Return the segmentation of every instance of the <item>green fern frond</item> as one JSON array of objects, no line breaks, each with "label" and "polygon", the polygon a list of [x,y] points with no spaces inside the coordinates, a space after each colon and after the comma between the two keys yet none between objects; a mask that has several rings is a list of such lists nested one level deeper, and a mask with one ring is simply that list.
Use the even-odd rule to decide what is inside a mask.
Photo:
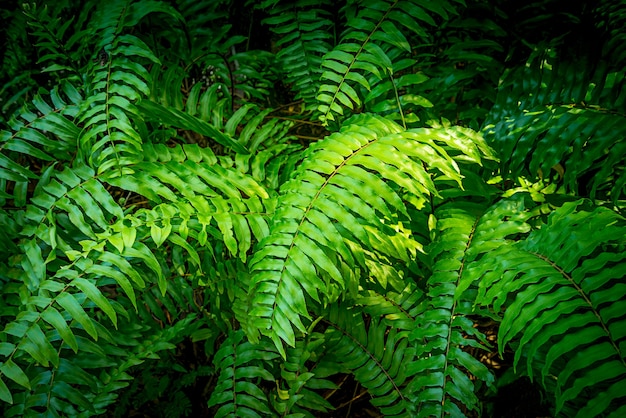
[{"label": "green fern frond", "polygon": [[435,14],[445,20],[449,19],[449,14],[456,14],[454,8],[447,2],[430,2],[418,0],[404,1],[369,1],[356,6],[346,8],[347,22],[348,29],[342,34],[342,42],[326,55],[322,62],[323,72],[321,76],[322,81],[317,98],[320,103],[318,109],[321,113],[320,118],[324,124],[335,120],[347,110],[356,112],[362,105],[362,91],[369,91],[379,82],[393,76],[394,66],[399,70],[404,69],[411,65],[412,60],[404,55],[411,53],[411,45],[407,39],[403,30],[422,38],[425,34],[421,24],[432,25],[436,24],[431,14]]},{"label": "green fern frond", "polygon": [[[76,148],[76,138],[81,130],[75,124],[74,119],[78,113],[78,107],[82,100],[80,93],[69,82],[65,82],[51,90],[48,97],[41,95],[36,96],[31,106],[25,107],[21,113],[10,120],[9,125],[12,131],[0,131],[0,150],[4,152],[0,156],[0,178],[20,184],[37,178],[36,174],[18,162],[23,158],[28,158],[46,163],[58,158],[70,160]],[[14,202],[25,202],[24,190],[19,187],[14,187]]]},{"label": "green fern frond", "polygon": [[79,140],[79,146],[84,160],[100,174],[111,168],[120,171],[122,167],[141,159],[143,140],[136,128],[139,111],[135,104],[140,99],[150,95],[150,74],[142,63],[146,60],[155,64],[160,64],[159,60],[142,40],[133,35],[120,33],[123,27],[133,25],[150,11],[162,11],[156,2],[148,2],[145,9],[127,2],[118,1],[99,8],[91,28],[97,35],[98,63],[91,66],[88,88],[89,98],[83,103],[79,122],[85,126]]},{"label": "green fern frond", "polygon": [[[427,301],[417,316],[415,328],[409,336],[416,349],[417,360],[408,366],[409,373],[416,375],[409,386],[414,413],[420,416],[462,415],[468,411],[479,410],[476,381],[483,381],[488,387],[494,383],[494,376],[479,360],[471,355],[467,350],[488,350],[489,346],[485,336],[475,328],[471,316],[479,313],[472,309],[475,296],[475,285],[464,276],[474,261],[509,241],[508,237],[528,232],[530,228],[525,222],[526,216],[512,216],[523,208],[523,199],[503,200],[487,210],[482,204],[445,204],[434,213],[430,223],[437,239],[426,249],[433,262],[432,273],[427,282]],[[480,314],[490,316],[485,311]]]},{"label": "green fern frond", "polygon": [[[137,231],[124,223],[129,219],[115,200],[89,167],[83,167],[43,174],[22,217],[19,248],[24,256],[12,259],[9,272],[13,278],[20,278],[3,287],[3,293],[7,295],[14,293],[18,297],[4,299],[16,315],[16,319],[7,323],[2,332],[4,364],[2,375],[27,389],[39,381],[37,375],[26,375],[24,365],[39,363],[43,376],[50,373],[49,367],[60,367],[63,351],[69,348],[80,358],[88,348],[85,337],[110,339],[108,329],[100,323],[105,315],[116,328],[130,315],[123,305],[130,305],[137,309],[136,290],[144,288],[146,280],[158,282],[160,288],[166,288],[161,267],[151,251],[143,244],[135,241]],[[48,385],[50,390],[79,406],[90,404],[62,379],[53,385]],[[106,286],[120,288],[130,303],[122,304],[104,295]],[[4,401],[11,402],[15,390],[3,384],[1,396]],[[58,380],[64,375],[56,374]],[[35,402],[34,406],[45,406]]]},{"label": "green fern frond", "polygon": [[[118,333],[103,333],[104,338],[96,343],[78,337],[81,350],[79,354],[66,354],[67,358],[61,358],[59,367],[51,371],[33,365],[29,370],[35,378],[31,379],[32,390],[29,394],[19,393],[15,396],[20,398],[21,404],[7,410],[5,416],[38,416],[42,414],[56,415],[63,413],[72,416],[104,414],[111,405],[117,400],[119,391],[127,387],[132,377],[128,372],[130,368],[148,361],[159,360],[158,352],[171,349],[184,337],[196,318],[191,315],[166,329],[153,329],[148,333],[148,327],[133,322],[121,327]],[[93,374],[95,369],[101,372],[97,379]],[[124,355],[120,356],[120,348],[124,348]]]},{"label": "green fern frond", "polygon": [[245,340],[243,331],[233,331],[220,347],[214,358],[213,363],[220,372],[217,385],[208,402],[208,407],[217,407],[214,417],[260,416],[260,412],[267,415],[271,414],[268,397],[258,385],[263,381],[274,383],[274,377],[266,368],[266,362],[276,359],[279,355],[275,350],[271,342],[263,339],[259,344],[252,344]]},{"label": "green fern frond", "polygon": [[386,292],[383,294],[370,290],[361,293],[355,300],[355,304],[362,307],[363,312],[374,318],[382,318],[382,321],[389,326],[399,329],[410,330],[414,329],[416,317],[424,310],[420,307],[425,303],[425,295],[424,291],[409,281],[405,289],[399,292]]},{"label": "green fern frond", "polygon": [[281,385],[277,389],[277,395],[272,404],[275,410],[283,416],[290,416],[294,415],[311,418],[316,416],[311,411],[317,414],[326,413],[334,407],[316,390],[329,389],[336,389],[337,387],[332,381],[325,379],[325,372],[314,366],[311,370],[307,364],[312,361],[317,362],[327,338],[323,334],[314,333],[296,342],[296,347],[289,347],[286,351],[287,357],[281,368],[281,377],[286,386],[284,390]]},{"label": "green fern frond", "polygon": [[[381,225],[380,216],[391,216],[389,205],[404,209],[403,204],[395,192],[375,175],[359,167],[360,163],[375,170],[391,174],[396,165],[387,161],[382,150],[376,151],[379,146],[391,151],[382,144],[375,145],[384,134],[401,131],[397,125],[379,118],[365,116],[360,119],[369,123],[369,127],[362,126],[352,133],[349,128],[325,141],[326,149],[321,145],[314,146],[309,153],[310,159],[301,166],[296,177],[283,186],[275,217],[282,221],[271,226],[270,237],[263,241],[251,262],[251,271],[258,273],[252,278],[253,287],[264,290],[254,293],[251,314],[259,324],[254,328],[270,333],[277,343],[279,337],[291,345],[296,341],[291,323],[305,332],[300,316],[308,317],[303,289],[315,300],[319,300],[318,292],[329,295],[353,286],[355,278],[343,277],[357,265],[366,263],[361,247],[371,247],[367,225]],[[407,179],[409,167],[414,168],[414,173],[424,173],[423,168],[408,160],[406,168],[401,165],[393,178],[397,183],[412,185]],[[387,252],[408,260],[406,254],[399,254],[389,240],[379,235],[381,252]],[[391,203],[382,200],[374,201],[373,208],[364,202],[366,195],[374,198],[373,189],[385,194]],[[356,246],[352,251],[344,241],[344,237]],[[252,328],[250,336],[254,339],[257,332]],[[351,225],[351,230],[344,229],[341,225]],[[335,249],[336,254],[324,249]],[[333,219],[341,222],[333,225]]]},{"label": "green fern frond", "polygon": [[623,139],[626,128],[625,117],[620,111],[626,97],[623,93],[621,72],[609,71],[606,66],[601,66],[593,73],[589,65],[583,65],[582,70],[559,62],[554,51],[548,50],[533,56],[527,66],[509,74],[500,87],[498,103],[494,107],[483,129],[487,140],[503,155],[511,156],[502,164],[502,172],[509,176],[527,175],[533,178],[558,176],[569,190],[580,195],[617,202],[626,191],[626,172],[620,167],[626,147]]},{"label": "green fern frond", "polygon": [[500,353],[506,344],[515,342],[515,367],[525,358],[527,372],[531,378],[538,375],[542,383],[555,395],[557,413],[565,408],[582,416],[599,415],[616,410],[622,403],[625,396],[623,382],[626,377],[626,366],[623,342],[625,335],[623,329],[625,306],[623,278],[625,269],[624,236],[626,225],[624,218],[610,210],[580,201],[566,203],[549,215],[547,224],[531,232],[526,239],[500,247],[490,252],[481,260],[479,291],[476,302],[483,305],[493,305],[497,313],[502,306],[506,307],[498,336]]},{"label": "green fern frond", "polygon": [[213,139],[225,147],[230,148],[239,153],[247,154],[248,150],[229,135],[223,133],[212,125],[200,119],[185,112],[169,107],[169,108],[148,100],[143,100],[138,106],[142,113],[150,118],[164,122],[171,126],[187,129],[208,137]]},{"label": "green fern frond", "polygon": [[276,57],[286,76],[285,81],[295,93],[295,99],[303,99],[306,108],[311,108],[316,102],[316,97],[320,84],[320,76],[322,72],[322,58],[332,47],[332,23],[327,9],[330,2],[314,0],[300,0],[300,1],[274,5],[268,10],[271,17],[264,19],[263,23],[269,25],[272,31],[280,37],[275,45],[279,48]]},{"label": "green fern frond", "polygon": [[183,246],[200,268],[200,260],[195,249],[185,241],[191,235],[202,247],[206,245],[208,239],[219,238],[231,254],[245,260],[254,239],[260,239],[267,235],[268,228],[266,219],[268,211],[265,206],[270,197],[265,189],[251,177],[233,169],[214,164],[215,158],[213,153],[194,144],[181,147],[167,147],[163,145],[147,145],[144,150],[145,161],[126,168],[125,175],[107,178],[108,182],[122,189],[142,195],[158,205],[153,208],[138,210],[133,219],[133,227],[147,226],[154,242],[158,247],[168,239],[177,246]]},{"label": "green fern frond", "polygon": [[255,327],[246,331],[254,341],[260,332],[271,336],[278,346],[282,346],[281,340],[293,346],[295,340],[294,327],[304,333],[306,328],[301,319],[309,317],[305,293],[316,302],[332,302],[344,292],[356,292],[360,281],[360,271],[370,271],[377,281],[385,286],[388,281],[399,290],[404,289],[401,278],[402,272],[390,266],[392,258],[407,264],[422,247],[402,225],[409,219],[405,201],[419,208],[439,193],[435,183],[462,182],[458,166],[447,150],[454,155],[461,149],[465,158],[473,153],[468,150],[475,149],[474,162],[481,162],[481,153],[474,141],[481,142],[476,135],[452,135],[446,130],[402,130],[397,124],[379,117],[364,115],[354,118],[339,132],[312,146],[291,181],[282,186],[269,236],[260,243],[251,262],[253,296],[250,313],[254,319]]},{"label": "green fern frond", "polygon": [[366,325],[363,313],[357,308],[350,309],[338,304],[334,304],[329,307],[326,319],[330,324],[326,332],[327,347],[325,356],[319,367],[332,367],[336,370],[344,370],[354,374],[355,379],[367,389],[372,397],[371,404],[379,408],[385,416],[392,417],[406,416],[410,409],[409,400],[404,393],[404,388],[410,376],[407,367],[415,358],[415,349],[410,346],[407,338],[408,332],[387,326],[382,318],[373,317]]},{"label": "green fern frond", "polygon": [[[80,41],[88,36],[88,32],[84,29],[80,30],[74,19],[64,19],[59,15],[64,8],[54,8],[50,15],[47,5],[39,6],[35,3],[31,4],[25,3],[22,7],[27,18],[31,34],[38,39],[37,45],[40,51],[45,54],[39,57],[38,64],[44,63],[43,72],[68,71],[72,74],[63,78],[70,78],[76,81],[80,80],[80,65],[85,64],[80,61],[84,46]],[[68,37],[66,33],[71,26],[72,34]]]}]

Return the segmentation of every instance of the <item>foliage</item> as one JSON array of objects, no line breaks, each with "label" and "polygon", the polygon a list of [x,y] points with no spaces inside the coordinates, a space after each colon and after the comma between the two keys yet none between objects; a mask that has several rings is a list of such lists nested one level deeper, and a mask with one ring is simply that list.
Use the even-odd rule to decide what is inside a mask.
[{"label": "foliage", "polygon": [[[626,275],[624,49],[626,6],[620,1],[591,2],[559,12],[560,1],[536,2],[519,9],[505,1],[350,0],[345,2],[268,0],[260,2],[117,0],[109,2],[62,2],[53,8],[42,2],[3,6],[5,49],[1,68],[0,197],[0,409],[3,416],[123,416],[154,401],[168,406],[152,412],[168,416],[198,415],[198,402],[210,416],[321,416],[339,408],[331,394],[345,390],[341,376],[352,375],[383,416],[478,416],[490,410],[489,398],[512,377],[527,376],[543,388],[551,414],[567,416],[623,415],[626,411]],[[504,375],[482,360],[490,352],[512,360]]]}]

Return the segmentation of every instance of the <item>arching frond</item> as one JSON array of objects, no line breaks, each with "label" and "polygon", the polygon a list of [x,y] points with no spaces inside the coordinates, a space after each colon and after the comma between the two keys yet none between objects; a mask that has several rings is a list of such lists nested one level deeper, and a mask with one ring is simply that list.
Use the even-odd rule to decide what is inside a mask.
[{"label": "arching frond", "polygon": [[214,365],[220,372],[216,388],[208,402],[208,407],[218,407],[214,417],[260,416],[260,414],[270,415],[269,401],[268,397],[258,385],[263,381],[274,383],[274,377],[266,368],[266,363],[279,357],[272,344],[269,340],[261,340],[259,344],[252,344],[244,339],[244,333],[240,331],[233,331],[220,347],[214,358]]},{"label": "arching frond", "polygon": [[[84,127],[79,139],[80,149],[86,162],[100,173],[113,169],[119,172],[121,168],[141,158],[143,140],[137,129],[138,110],[135,105],[137,100],[150,94],[150,74],[144,66],[142,59],[159,65],[159,60],[141,39],[130,34],[120,34],[121,28],[134,25],[147,13],[151,11],[151,7],[142,9],[120,0],[99,8],[91,28],[99,35],[97,45],[99,62],[90,68],[89,98],[82,105],[79,121]],[[162,11],[158,6],[156,10]]]},{"label": "arching frond", "polygon": [[570,191],[593,198],[611,199],[615,202],[624,195],[626,183],[626,174],[621,166],[626,146],[623,140],[626,129],[626,117],[621,112],[626,96],[623,92],[624,79],[621,71],[614,71],[602,65],[593,73],[590,65],[583,65],[582,69],[558,61],[554,51],[549,50],[534,56],[526,67],[520,67],[508,75],[500,87],[498,103],[494,107],[484,128],[486,138],[501,154],[511,156],[502,162],[502,172],[507,176],[528,175],[532,178],[558,176]]},{"label": "arching frond", "polygon": [[471,316],[479,313],[472,309],[476,292],[469,286],[473,283],[465,278],[466,270],[474,260],[479,259],[486,253],[508,241],[508,237],[526,232],[530,229],[523,216],[509,217],[523,206],[523,199],[508,201],[504,200],[488,209],[482,204],[446,204],[435,212],[430,224],[436,237],[427,250],[433,262],[432,273],[427,282],[427,298],[416,320],[416,326],[409,336],[416,350],[417,358],[408,368],[408,372],[415,375],[408,388],[412,402],[412,411],[417,416],[429,416],[460,415],[465,411],[478,410],[477,383],[481,381],[489,387],[494,381],[494,376],[479,360],[471,355],[470,351],[484,351],[490,348],[485,336],[475,328]]},{"label": "arching frond", "polygon": [[[61,15],[64,7],[57,7],[49,9],[47,5],[40,6],[35,3],[31,4],[23,4],[24,13],[27,17],[32,35],[39,39],[38,44],[44,53],[37,62],[45,65],[43,72],[67,71],[71,73],[70,79],[78,80],[80,76],[80,66],[84,64],[80,62],[84,46],[80,44],[80,39],[88,36],[88,31],[79,27],[84,20],[85,14],[79,15],[76,23],[73,19],[63,19]],[[71,28],[71,37],[67,33],[69,28]],[[89,12],[86,9],[83,13]]]},{"label": "arching frond", "polygon": [[36,174],[19,162],[22,158],[29,158],[46,164],[57,159],[70,160],[76,150],[76,138],[80,131],[74,121],[79,111],[79,106],[82,100],[81,95],[73,85],[68,82],[64,82],[50,91],[48,95],[38,95],[33,101],[32,106],[26,107],[9,122],[11,131],[1,131],[0,136],[0,148],[3,152],[0,156],[0,179],[8,180],[14,182],[13,196],[15,203],[26,202],[25,189],[21,186],[37,178]]},{"label": "arching frond", "polygon": [[278,49],[277,58],[286,76],[285,81],[294,93],[296,99],[302,99],[307,107],[312,107],[316,103],[316,96],[320,85],[320,81],[322,57],[331,49],[334,42],[332,35],[332,24],[328,10],[329,1],[309,0],[301,0],[296,2],[292,2],[275,5],[268,9],[270,17],[265,19],[264,23],[270,26],[271,30],[280,37],[276,43]]},{"label": "arching frond", "polygon": [[480,276],[477,303],[494,307],[497,312],[506,307],[498,336],[500,353],[506,344],[515,343],[515,364],[518,368],[525,360],[527,373],[531,378],[535,376],[555,395],[557,412],[562,411],[582,417],[615,411],[622,405],[626,395],[623,384],[626,374],[626,366],[623,342],[626,337],[623,328],[626,301],[624,297],[624,273],[626,269],[624,247],[625,219],[612,211],[581,200],[567,203],[550,214],[547,224],[531,232],[526,239],[498,247],[486,254],[477,264],[471,275],[476,279]]},{"label": "arching frond", "polygon": [[323,69],[321,77],[322,81],[317,98],[320,103],[321,120],[325,123],[335,120],[346,111],[354,111],[362,106],[363,91],[370,91],[375,84],[392,76],[394,69],[399,71],[411,65],[411,59],[405,56],[411,52],[411,45],[404,33],[408,32],[419,37],[426,35],[421,25],[435,25],[434,14],[446,21],[455,11],[448,2],[430,2],[418,0],[404,1],[388,1],[366,2],[346,8],[348,30],[343,33],[341,42],[325,55],[321,64]]},{"label": "arching frond", "polygon": [[194,144],[182,147],[169,148],[163,145],[149,145],[144,148],[144,161],[127,168],[125,175],[107,177],[108,182],[122,189],[142,195],[158,205],[148,210],[137,210],[133,222],[135,227],[142,225],[148,226],[153,240],[158,247],[170,237],[184,246],[199,266],[200,260],[192,246],[184,242],[190,234],[203,247],[209,236],[220,238],[230,253],[245,260],[254,238],[260,239],[268,233],[264,200],[269,198],[267,191],[252,178],[234,169],[228,169],[216,164],[213,153]]},{"label": "arching frond", "polygon": [[377,281],[402,289],[402,272],[388,263],[393,259],[406,263],[421,247],[402,226],[407,220],[408,213],[401,195],[419,209],[433,196],[439,196],[435,181],[450,181],[462,184],[458,166],[446,149],[455,154],[454,149],[475,150],[474,162],[481,162],[481,155],[474,141],[481,142],[480,137],[450,135],[446,130],[402,130],[397,124],[379,117],[365,115],[355,118],[339,132],[312,146],[292,179],[282,187],[269,236],[260,243],[251,262],[253,296],[250,313],[255,325],[247,331],[254,341],[260,332],[271,336],[279,347],[282,340],[292,346],[295,341],[294,327],[303,333],[306,329],[301,319],[308,318],[307,300],[326,303],[335,300],[344,292],[355,292],[359,283],[360,271],[371,271]]},{"label": "arching frond", "polygon": [[366,325],[362,312],[358,309],[350,309],[333,303],[328,314],[329,327],[326,334],[328,348],[324,361],[329,361],[336,369],[345,370],[354,374],[356,380],[366,388],[372,396],[371,404],[377,406],[386,417],[406,416],[409,409],[409,401],[402,392],[410,373],[405,366],[414,360],[415,352],[409,345],[406,332],[387,326],[382,318],[374,318]]}]

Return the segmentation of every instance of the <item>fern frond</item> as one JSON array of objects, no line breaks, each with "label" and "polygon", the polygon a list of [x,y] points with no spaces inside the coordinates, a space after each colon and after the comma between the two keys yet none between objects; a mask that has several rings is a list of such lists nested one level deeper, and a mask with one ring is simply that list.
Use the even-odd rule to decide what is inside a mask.
[{"label": "fern frond", "polygon": [[248,150],[229,135],[223,133],[210,124],[196,117],[172,107],[166,107],[154,102],[147,100],[143,100],[138,106],[139,110],[145,115],[155,120],[163,121],[171,126],[187,129],[216,140],[217,142],[226,147],[230,148],[239,153],[247,154]]},{"label": "fern frond", "polygon": [[518,367],[522,359],[526,358],[526,369],[530,377],[539,376],[542,383],[555,395],[557,413],[565,408],[576,411],[579,416],[599,415],[618,409],[626,396],[623,384],[626,374],[626,365],[622,342],[625,337],[622,326],[626,303],[624,296],[624,272],[626,268],[623,238],[626,226],[625,219],[610,210],[580,201],[566,203],[549,215],[547,224],[531,232],[525,240],[500,247],[489,253],[481,260],[479,291],[476,301],[483,305],[493,305],[497,312],[502,306],[506,307],[498,336],[500,353],[506,344],[516,342],[514,365]]},{"label": "fern frond", "polygon": [[406,366],[415,360],[415,349],[409,346],[406,331],[387,326],[383,319],[375,317],[366,325],[363,313],[357,308],[350,309],[338,304],[334,304],[329,307],[326,319],[330,324],[326,332],[327,349],[320,366],[353,373],[356,380],[368,390],[372,397],[371,404],[379,408],[385,416],[394,417],[406,416],[409,410],[409,400],[405,397],[403,389],[410,375]]},{"label": "fern frond", "polygon": [[159,2],[147,3],[146,10],[120,0],[99,8],[91,29],[97,34],[97,45],[100,63],[90,66],[89,98],[83,104],[79,122],[85,125],[79,140],[80,148],[84,160],[100,174],[111,168],[120,172],[123,167],[141,159],[142,146],[143,140],[137,129],[138,118],[140,114],[135,104],[141,98],[149,96],[150,75],[142,63],[144,59],[155,64],[161,63],[143,41],[134,35],[120,33],[123,26],[132,25],[153,9],[157,11],[162,11],[160,7],[149,7]]},{"label": "fern frond", "polygon": [[[522,212],[523,199],[509,200],[503,200],[487,210],[482,204],[458,203],[444,205],[435,212],[431,222],[436,238],[427,250],[433,262],[433,271],[427,282],[427,300],[416,320],[416,326],[409,336],[416,349],[417,360],[408,367],[410,373],[416,375],[409,386],[414,413],[418,416],[442,416],[446,414],[459,415],[479,408],[479,401],[476,395],[476,380],[491,386],[495,378],[485,366],[467,350],[486,350],[490,348],[484,335],[476,329],[470,316],[478,314],[472,309],[476,288],[469,288],[473,283],[465,278],[472,262],[508,241],[507,237],[528,232],[530,228],[525,222],[526,213]],[[512,216],[521,211],[522,215]]]},{"label": "fern frond", "polygon": [[392,258],[407,264],[421,247],[401,225],[408,213],[402,197],[419,209],[433,196],[440,196],[434,181],[462,183],[458,165],[445,149],[456,154],[455,148],[466,150],[475,149],[479,162],[482,157],[475,143],[476,136],[451,136],[447,131],[419,130],[403,131],[397,124],[379,117],[364,115],[354,119],[339,132],[311,147],[292,180],[282,186],[274,222],[270,226],[270,236],[260,243],[251,262],[253,299],[250,314],[254,317],[255,327],[246,331],[254,341],[260,332],[270,335],[279,346],[282,340],[292,346],[295,340],[294,327],[302,332],[306,329],[301,319],[309,317],[305,293],[316,302],[334,301],[344,291],[354,292],[358,286],[361,269],[370,270],[379,283],[391,283],[400,290],[405,286],[400,278],[402,273],[389,265]]},{"label": "fern frond", "polygon": [[[76,337],[82,350],[77,354],[65,353],[58,366],[52,372],[37,365],[30,366],[28,372],[31,377],[31,390],[27,393],[15,393],[16,406],[6,410],[4,416],[38,416],[42,414],[57,416],[61,413],[73,416],[88,415],[101,415],[117,400],[118,392],[127,386],[132,378],[128,373],[129,369],[147,361],[159,359],[159,352],[170,349],[185,336],[187,331],[196,318],[189,316],[166,329],[151,329],[147,326],[134,323],[125,324],[115,333],[109,333],[99,329],[103,337],[97,344],[81,337]],[[96,379],[94,371],[100,372]]]},{"label": "fern frond", "polygon": [[[146,246],[135,241],[136,231],[123,223],[128,220],[122,209],[89,167],[83,166],[75,169],[65,168],[62,172],[43,175],[22,217],[19,246],[22,257],[15,258],[10,265],[11,277],[19,277],[3,287],[4,299],[15,315],[15,319],[8,322],[2,331],[4,361],[6,365],[1,374],[27,389],[46,381],[52,367],[59,368],[68,348],[79,358],[90,350],[86,338],[111,340],[110,333],[102,323],[105,316],[116,329],[130,315],[123,305],[131,305],[137,310],[136,289],[144,288],[146,280],[158,282],[161,287],[165,286],[162,270],[157,260]],[[47,384],[48,390],[80,407],[90,404],[59,373],[54,384]],[[121,288],[130,304],[121,304],[105,296],[107,286]],[[2,399],[10,403],[15,391],[4,384],[2,388]],[[37,374],[25,374],[36,363]],[[32,406],[49,408],[49,404],[42,405],[36,400]],[[60,408],[64,401],[52,408]],[[15,292],[16,298],[8,296]]]},{"label": "fern frond", "polygon": [[303,100],[306,108],[310,108],[314,103],[320,84],[320,76],[322,72],[322,58],[332,47],[332,25],[328,11],[323,8],[329,6],[330,2],[314,0],[302,0],[288,4],[273,5],[268,11],[271,17],[264,19],[263,23],[269,25],[272,31],[280,37],[275,45],[279,48],[277,55],[277,59],[286,75],[285,81],[295,93],[295,98]]},{"label": "fern frond", "polygon": [[258,385],[261,381],[274,382],[274,377],[266,368],[265,363],[279,357],[270,341],[264,339],[258,344],[252,344],[245,340],[243,331],[232,331],[227,339],[223,342],[214,358],[214,364],[220,372],[217,385],[208,402],[208,407],[217,407],[215,414],[216,418],[227,416],[233,417],[244,416],[258,416],[262,413],[267,415],[271,414],[268,397]]},{"label": "fern frond", "polygon": [[[418,0],[404,1],[388,0],[365,2],[359,7],[347,8],[348,30],[342,34],[342,41],[325,56],[322,62],[323,72],[321,76],[322,81],[317,98],[320,103],[318,110],[322,113],[320,118],[324,124],[334,121],[347,110],[354,111],[361,107],[363,94],[359,91],[370,91],[373,85],[393,75],[394,62],[400,61],[402,56],[411,52],[411,46],[403,31],[411,32],[418,36],[423,36],[424,32],[419,24],[436,25],[430,13],[437,14],[442,18],[447,20],[450,14],[456,13],[453,7],[447,2],[434,3]],[[410,65],[410,58],[405,58],[401,68],[405,68]]]},{"label": "fern frond", "polygon": [[326,373],[315,366],[309,368],[308,364],[312,361],[316,362],[322,353],[326,339],[323,334],[314,333],[303,339],[299,339],[296,343],[296,347],[286,349],[287,356],[281,367],[281,377],[287,386],[284,390],[280,384],[277,389],[278,394],[272,404],[278,413],[284,416],[294,415],[311,418],[316,417],[310,412],[321,413],[326,413],[334,407],[315,390],[328,389],[336,389],[337,387],[332,381],[325,379]]},{"label": "fern frond", "polygon": [[[35,3],[31,4],[25,3],[22,7],[27,18],[32,35],[38,39],[37,46],[43,55],[39,57],[38,64],[44,63],[43,72],[67,71],[72,74],[63,78],[71,78],[76,81],[80,80],[80,60],[85,44],[81,45],[80,40],[88,37],[88,32],[84,29],[80,29],[79,22],[74,22],[74,18],[64,19],[59,15],[64,8],[54,8],[50,16],[47,5],[39,6]],[[66,33],[71,26],[72,33],[69,38]]]},{"label": "fern frond", "polygon": [[372,290],[363,292],[354,300],[355,304],[362,307],[363,312],[374,318],[382,318],[382,321],[389,326],[399,329],[406,330],[410,330],[414,329],[416,317],[423,311],[422,307],[425,302],[425,292],[410,281],[405,288],[399,292],[386,292],[382,294]]},{"label": "fern frond", "polygon": [[623,93],[621,72],[608,71],[607,67],[599,66],[597,71],[591,72],[591,65],[585,65],[582,71],[575,66],[556,61],[555,52],[549,50],[530,59],[529,65],[509,74],[501,85],[498,102],[492,111],[484,128],[485,137],[501,154],[511,156],[502,164],[502,172],[509,176],[527,175],[533,178],[559,176],[569,190],[579,195],[616,201],[625,193],[626,175],[621,167],[626,145],[623,140],[626,129],[626,118],[620,111],[626,97]]},{"label": "fern frond", "polygon": [[[78,108],[82,100],[81,94],[69,82],[64,82],[59,86],[54,87],[46,98],[43,94],[35,97],[31,106],[25,107],[19,115],[9,121],[11,131],[0,131],[0,166],[0,179],[12,181],[18,184],[36,179],[37,175],[17,161],[23,158],[27,158],[44,163],[57,159],[70,160],[76,149],[76,138],[80,131],[74,121],[79,109]],[[16,186],[14,190],[14,197],[16,202],[25,202],[25,196],[18,193],[26,191]]]},{"label": "fern frond", "polygon": [[185,241],[190,234],[202,246],[206,245],[208,237],[218,237],[232,255],[245,260],[254,238],[260,239],[267,234],[267,228],[265,201],[269,196],[266,190],[251,177],[233,169],[214,164],[215,158],[213,153],[194,144],[171,148],[163,145],[145,145],[144,152],[144,161],[127,168],[124,176],[114,176],[107,178],[108,182],[122,189],[143,195],[158,206],[148,210],[138,210],[134,219],[137,226],[144,225],[148,227],[154,242],[158,247],[169,238],[177,246],[183,245],[199,267],[200,261],[196,251]]},{"label": "fern frond", "polygon": [[[276,216],[281,222],[271,226],[270,237],[265,240],[251,261],[251,270],[257,272],[252,281],[254,287],[264,291],[255,293],[251,314],[260,323],[254,327],[262,331],[278,327],[270,333],[274,338],[280,338],[292,345],[295,340],[291,322],[304,332],[304,326],[299,318],[308,316],[303,289],[315,300],[319,300],[318,291],[322,294],[335,294],[337,290],[346,289],[354,279],[349,277],[345,281],[341,271],[348,272],[356,266],[359,258],[365,262],[362,250],[350,250],[344,241],[344,236],[358,246],[371,247],[367,225],[380,225],[381,221],[375,210],[365,203],[365,197],[374,196],[368,189],[377,190],[389,197],[390,205],[404,207],[397,194],[377,177],[360,168],[357,164],[363,164],[385,172],[390,172],[391,167],[374,148],[368,149],[383,135],[389,132],[399,132],[397,125],[378,118],[363,117],[371,126],[353,134],[348,129],[327,140],[328,149],[317,146],[311,157],[320,159],[306,162],[298,172],[298,176],[283,186]],[[381,199],[373,204],[382,215],[391,215],[388,204]],[[382,251],[391,251],[396,256],[392,243],[381,241]],[[409,183],[405,173],[397,172],[395,179],[400,183]],[[351,231],[344,229],[341,225],[351,225]],[[326,251],[334,247],[337,255]],[[359,179],[354,186],[348,186],[355,181],[350,179]],[[423,173],[423,169],[417,165],[416,170]],[[333,218],[341,223],[333,225]],[[360,194],[353,194],[348,187]],[[412,167],[414,163],[406,162]]]}]

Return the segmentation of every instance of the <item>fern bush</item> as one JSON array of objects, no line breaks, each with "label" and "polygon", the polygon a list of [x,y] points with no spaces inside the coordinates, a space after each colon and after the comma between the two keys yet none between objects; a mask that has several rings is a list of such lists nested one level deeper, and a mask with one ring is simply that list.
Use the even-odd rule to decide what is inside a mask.
[{"label": "fern bush", "polygon": [[[3,416],[123,416],[159,401],[161,416],[330,416],[340,408],[332,394],[347,392],[346,375],[358,383],[376,411],[385,416],[489,416],[499,387],[525,376],[541,387],[552,416],[623,416],[626,412],[626,206],[624,64],[623,44],[626,7],[621,1],[591,2],[559,18],[558,2],[537,2],[518,11],[507,1],[358,0],[345,2],[268,0],[262,2],[117,0],[110,2],[63,2],[53,8],[42,2],[3,6],[5,48],[2,64],[2,128],[0,135],[0,410]],[[500,356],[500,371],[484,358]],[[591,29],[595,39],[576,38]]]}]

